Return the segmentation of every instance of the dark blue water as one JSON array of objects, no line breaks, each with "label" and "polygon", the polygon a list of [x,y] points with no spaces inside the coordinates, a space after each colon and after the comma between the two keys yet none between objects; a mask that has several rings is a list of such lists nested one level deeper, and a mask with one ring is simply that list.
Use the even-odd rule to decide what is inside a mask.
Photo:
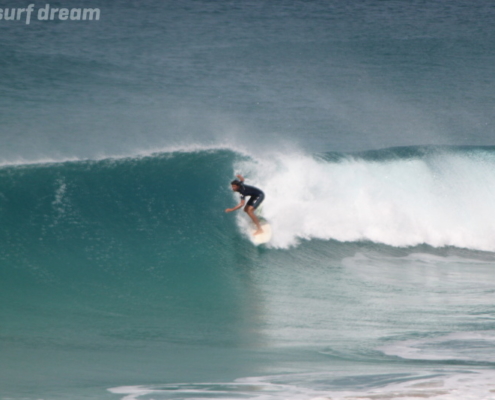
[{"label": "dark blue water", "polygon": [[[124,0],[112,2],[49,2],[50,8],[100,8],[99,21],[37,21],[37,11],[47,3],[35,4],[31,23],[0,19],[0,164],[0,399],[142,399],[190,398],[331,399],[372,398],[493,399],[494,307],[495,218],[494,85],[494,6],[487,1],[329,1],[265,2],[149,1],[140,3]],[[237,172],[267,193],[261,212],[274,228],[269,245],[255,247],[249,238],[249,221],[243,213],[225,214],[238,200],[228,184]],[[29,6],[16,1],[0,3],[0,10]]]}]

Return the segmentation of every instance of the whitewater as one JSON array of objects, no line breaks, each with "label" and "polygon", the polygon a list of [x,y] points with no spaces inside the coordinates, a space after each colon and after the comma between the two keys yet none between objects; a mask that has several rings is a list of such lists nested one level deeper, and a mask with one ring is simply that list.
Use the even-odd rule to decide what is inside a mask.
[{"label": "whitewater", "polygon": [[398,148],[371,153],[373,158],[365,153],[353,156],[333,155],[338,161],[328,161],[324,156],[316,157],[302,155],[280,155],[265,161],[235,165],[237,170],[251,173],[255,181],[265,188],[271,200],[264,208],[265,216],[272,221],[277,234],[273,242],[274,246],[283,248],[297,243],[298,239],[311,239],[336,240],[341,242],[370,241],[400,247],[428,244],[435,247],[452,246],[490,251],[494,250],[493,204],[495,184],[493,152],[489,149],[402,149]]}]

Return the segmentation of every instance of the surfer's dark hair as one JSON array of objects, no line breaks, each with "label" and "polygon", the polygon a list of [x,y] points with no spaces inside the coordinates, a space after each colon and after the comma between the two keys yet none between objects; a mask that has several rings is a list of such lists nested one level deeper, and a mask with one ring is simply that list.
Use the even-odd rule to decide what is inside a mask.
[{"label": "surfer's dark hair", "polygon": [[237,180],[233,180],[231,183],[231,185],[241,186],[242,185],[241,181]]}]

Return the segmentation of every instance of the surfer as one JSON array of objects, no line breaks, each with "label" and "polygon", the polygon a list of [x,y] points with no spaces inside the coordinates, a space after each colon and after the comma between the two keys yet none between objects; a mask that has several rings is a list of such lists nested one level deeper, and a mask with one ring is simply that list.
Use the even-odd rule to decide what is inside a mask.
[{"label": "surfer", "polygon": [[259,221],[255,213],[256,208],[261,204],[265,197],[263,191],[255,187],[244,184],[244,178],[240,175],[236,175],[238,179],[232,181],[231,184],[232,190],[241,194],[241,200],[239,204],[232,208],[229,208],[224,211],[228,213],[239,209],[244,206],[245,202],[245,197],[250,195],[250,198],[245,206],[244,210],[250,217],[258,229],[254,232],[254,236],[255,235],[263,233],[263,230]]}]

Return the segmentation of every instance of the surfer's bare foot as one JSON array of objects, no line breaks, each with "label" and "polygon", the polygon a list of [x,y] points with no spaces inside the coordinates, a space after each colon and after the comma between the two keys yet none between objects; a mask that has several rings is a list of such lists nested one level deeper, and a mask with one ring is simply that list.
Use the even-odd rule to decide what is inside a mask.
[{"label": "surfer's bare foot", "polygon": [[263,233],[263,232],[262,228],[260,228],[256,230],[253,235],[257,235]]}]

